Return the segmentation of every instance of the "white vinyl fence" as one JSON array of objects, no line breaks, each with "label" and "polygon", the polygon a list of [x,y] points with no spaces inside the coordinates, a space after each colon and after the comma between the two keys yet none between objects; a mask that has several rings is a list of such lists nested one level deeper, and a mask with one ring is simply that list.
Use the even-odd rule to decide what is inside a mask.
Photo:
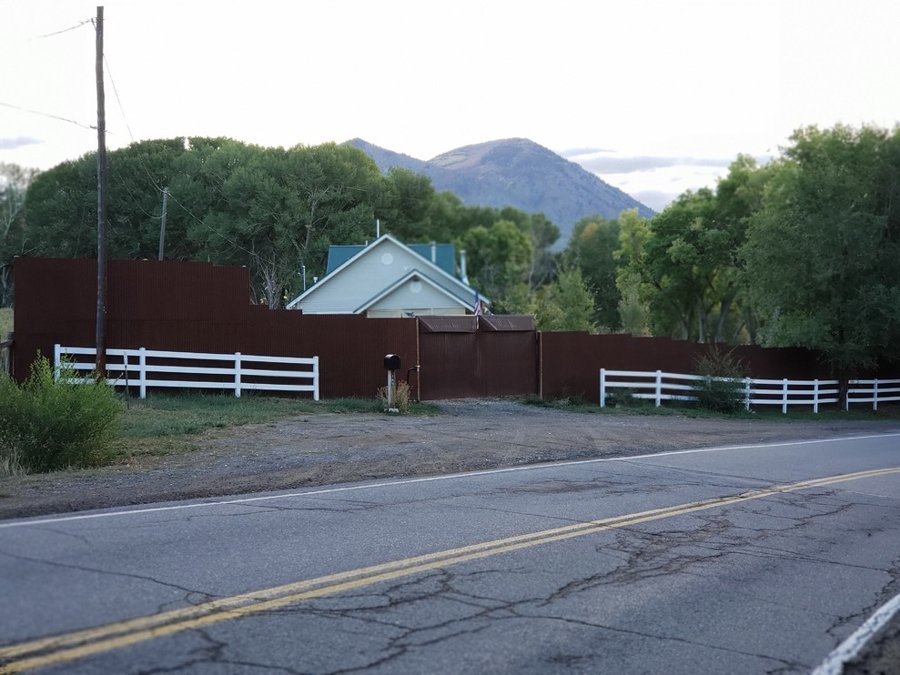
[{"label": "white vinyl fence", "polygon": [[[821,404],[837,403],[839,399],[839,380],[817,380],[761,379],[743,378],[736,381],[742,388],[745,409],[749,410],[752,406],[780,406],[783,413],[787,413],[789,407],[798,405],[809,406],[817,413]],[[600,406],[605,407],[610,391],[615,389],[626,390],[635,398],[654,401],[656,406],[660,406],[663,400],[696,400],[693,393],[694,383],[705,380],[707,376],[670,373],[659,371],[625,371],[600,369]],[[728,378],[713,378],[727,382]]]},{"label": "white vinyl fence", "polygon": [[[140,398],[146,398],[147,387],[232,390],[237,398],[246,390],[293,392],[311,392],[314,400],[318,401],[320,394],[319,361],[318,356],[308,358],[248,355],[239,353],[217,354],[138,349],[106,349],[106,381],[113,386],[139,389]],[[54,348],[54,371],[58,380],[63,366],[74,371],[75,375],[69,382],[87,382],[90,378],[77,375],[95,370],[96,348],[68,347],[56,344]]]},{"label": "white vinyl fence", "polygon": [[873,410],[877,411],[879,402],[893,402],[900,401],[900,379],[861,379],[857,380],[850,380],[848,384],[847,409],[851,403],[872,403]]}]

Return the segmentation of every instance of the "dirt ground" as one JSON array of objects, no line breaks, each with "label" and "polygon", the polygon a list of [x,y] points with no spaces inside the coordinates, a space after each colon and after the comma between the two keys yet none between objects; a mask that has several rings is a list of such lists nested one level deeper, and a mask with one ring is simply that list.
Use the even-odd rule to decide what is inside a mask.
[{"label": "dirt ground", "polygon": [[598,415],[537,407],[501,400],[461,400],[440,402],[441,414],[427,417],[368,414],[308,414],[272,423],[212,431],[200,437],[197,451],[143,459],[136,465],[0,479],[0,519],[165,501],[307,487],[365,480],[440,474],[561,460],[621,456],[676,449],[806,439],[884,431],[900,427],[898,421],[823,421],[801,422],[701,419],[684,416],[650,416],[624,413]]}]

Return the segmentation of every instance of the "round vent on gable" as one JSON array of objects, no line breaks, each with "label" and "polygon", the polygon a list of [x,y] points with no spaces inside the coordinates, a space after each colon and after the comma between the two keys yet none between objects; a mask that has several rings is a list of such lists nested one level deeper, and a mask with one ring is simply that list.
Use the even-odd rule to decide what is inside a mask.
[{"label": "round vent on gable", "polygon": [[394,262],[394,256],[390,253],[384,253],[381,257],[381,261],[384,265],[389,266]]}]

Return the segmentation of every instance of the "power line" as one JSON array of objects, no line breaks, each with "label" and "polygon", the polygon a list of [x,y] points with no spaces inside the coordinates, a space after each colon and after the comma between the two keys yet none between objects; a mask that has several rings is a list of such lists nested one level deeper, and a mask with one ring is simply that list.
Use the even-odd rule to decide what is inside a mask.
[{"label": "power line", "polygon": [[49,33],[37,36],[33,39],[43,39],[59,35],[70,31],[75,30],[89,23],[94,23],[94,18],[89,18],[67,28],[56,31]]},{"label": "power line", "polygon": [[49,118],[73,124],[80,127],[92,130],[96,130],[97,129],[96,125],[90,125],[79,122],[75,120],[57,115],[36,110],[0,101],[0,106],[25,112],[32,114]]},{"label": "power line", "polygon": [[[165,194],[193,219],[199,223],[203,222],[175,197],[169,188],[162,188],[154,178],[141,157],[137,155],[138,162],[154,188],[161,194]],[[110,80],[115,97],[121,114],[132,143],[137,143],[127,118],[108,60],[104,54],[104,59],[106,66],[106,73]]]}]

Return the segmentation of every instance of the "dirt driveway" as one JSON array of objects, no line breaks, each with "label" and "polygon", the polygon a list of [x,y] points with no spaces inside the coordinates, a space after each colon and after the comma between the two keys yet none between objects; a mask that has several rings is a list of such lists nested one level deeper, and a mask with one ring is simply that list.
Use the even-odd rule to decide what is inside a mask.
[{"label": "dirt driveway", "polygon": [[428,417],[392,416],[373,414],[305,414],[273,423],[210,432],[200,437],[198,451],[143,460],[140,465],[0,479],[0,518],[5,518],[182,499],[285,489],[393,477],[426,475],[510,466],[557,460],[625,456],[663,450],[826,437],[883,431],[900,428],[897,421],[836,421],[796,422],[698,419],[685,416],[649,416],[634,414],[587,414],[494,400],[441,401],[442,414]]}]

